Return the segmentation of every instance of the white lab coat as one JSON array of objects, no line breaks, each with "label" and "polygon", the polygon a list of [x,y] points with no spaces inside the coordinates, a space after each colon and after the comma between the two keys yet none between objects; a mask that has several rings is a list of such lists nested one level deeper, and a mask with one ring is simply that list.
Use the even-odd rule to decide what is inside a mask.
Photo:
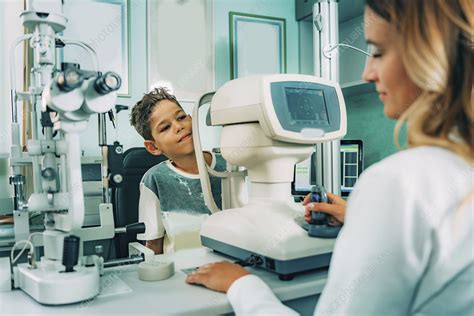
[{"label": "white lab coat", "polygon": [[[374,165],[365,171],[359,180],[348,202],[345,224],[337,240],[329,272],[328,281],[315,310],[316,315],[391,315],[424,314],[457,315],[474,315],[474,256],[473,251],[474,229],[474,169],[458,156],[447,150],[435,147],[419,147],[400,152]],[[254,276],[247,276],[235,281],[227,293],[230,301],[237,315],[292,315],[296,313],[280,303],[263,281]]]}]

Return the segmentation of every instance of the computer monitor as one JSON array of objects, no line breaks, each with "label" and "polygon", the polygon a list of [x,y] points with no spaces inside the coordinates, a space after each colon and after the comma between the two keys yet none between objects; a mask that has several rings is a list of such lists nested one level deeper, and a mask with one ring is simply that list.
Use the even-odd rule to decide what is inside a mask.
[{"label": "computer monitor", "polygon": [[[340,140],[341,182],[341,195],[344,197],[349,195],[355,184],[363,169],[363,142],[360,140]],[[311,191],[311,187],[316,184],[316,172],[315,163],[316,155],[314,152],[309,158],[295,165],[294,174],[294,180],[292,183],[292,195],[296,197],[306,196]]]},{"label": "computer monitor", "polygon": [[364,166],[363,155],[363,142],[360,140],[341,140],[340,146],[341,178],[341,196],[349,196],[353,189],[358,178],[363,170]]},{"label": "computer monitor", "polygon": [[311,156],[305,160],[295,165],[294,172],[294,179],[292,183],[292,196],[305,196],[311,191],[311,187],[316,184],[315,152]]}]

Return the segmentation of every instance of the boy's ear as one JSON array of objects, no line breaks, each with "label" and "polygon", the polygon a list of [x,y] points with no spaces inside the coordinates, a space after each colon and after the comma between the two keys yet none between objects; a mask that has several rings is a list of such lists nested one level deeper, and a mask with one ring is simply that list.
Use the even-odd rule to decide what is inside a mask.
[{"label": "boy's ear", "polygon": [[153,141],[149,140],[145,140],[144,142],[144,146],[149,153],[157,156],[162,154],[162,152],[156,145]]}]

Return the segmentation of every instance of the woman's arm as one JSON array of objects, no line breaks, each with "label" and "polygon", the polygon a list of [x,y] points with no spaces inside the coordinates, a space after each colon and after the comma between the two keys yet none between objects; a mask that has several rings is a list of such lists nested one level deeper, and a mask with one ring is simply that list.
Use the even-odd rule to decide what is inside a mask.
[{"label": "woman's arm", "polygon": [[282,304],[267,285],[259,278],[238,265],[230,262],[223,261],[216,263],[208,264],[201,267],[187,277],[186,282],[192,284],[201,284],[211,289],[226,293],[236,315],[297,315],[299,314]]},{"label": "woman's arm", "polygon": [[139,210],[139,222],[143,222],[145,225],[145,233],[137,235],[137,240],[145,240],[145,246],[153,250],[157,254],[163,253],[164,230],[164,226],[161,214],[161,207],[159,199],[155,193],[142,182],[140,185]]}]

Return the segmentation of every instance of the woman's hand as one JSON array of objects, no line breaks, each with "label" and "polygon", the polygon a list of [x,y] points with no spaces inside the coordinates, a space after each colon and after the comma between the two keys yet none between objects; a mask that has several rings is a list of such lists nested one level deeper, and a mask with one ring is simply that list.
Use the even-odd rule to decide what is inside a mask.
[{"label": "woman's hand", "polygon": [[310,223],[311,220],[311,212],[314,211],[323,212],[331,215],[332,219],[340,223],[344,223],[345,214],[346,208],[346,201],[339,196],[328,192],[327,194],[328,198],[331,203],[324,203],[310,202],[310,193],[306,196],[303,202],[303,205],[306,205],[305,212],[305,220]]},{"label": "woman's hand", "polygon": [[186,277],[186,282],[192,284],[200,284],[210,289],[217,291],[226,293],[234,281],[235,281],[241,277],[250,274],[250,273],[239,265],[230,262],[224,261],[215,263],[207,264],[200,267],[197,271],[193,272]]}]

